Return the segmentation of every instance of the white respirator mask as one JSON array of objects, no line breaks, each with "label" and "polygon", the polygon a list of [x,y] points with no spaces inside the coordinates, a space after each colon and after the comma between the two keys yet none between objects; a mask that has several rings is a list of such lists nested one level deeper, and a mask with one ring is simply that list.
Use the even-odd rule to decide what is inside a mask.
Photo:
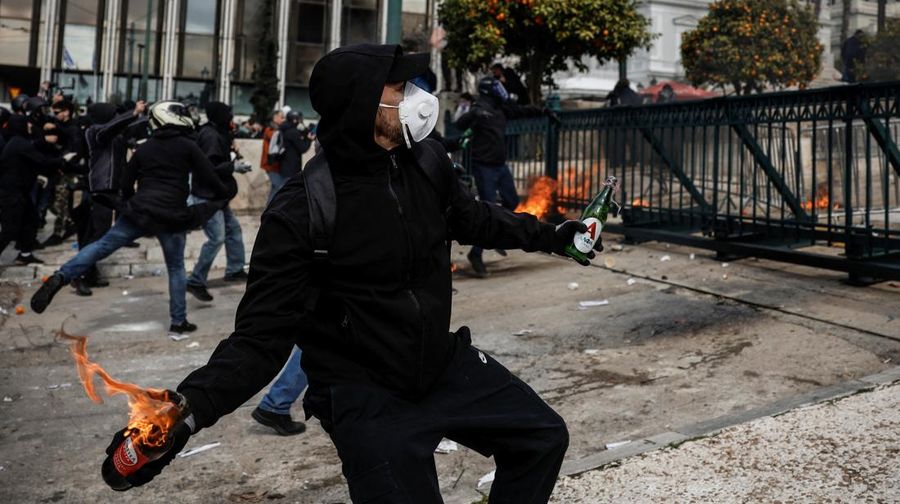
[{"label": "white respirator mask", "polygon": [[404,89],[403,98],[398,106],[379,103],[379,107],[399,109],[399,116],[402,127],[404,139],[408,148],[412,147],[412,142],[420,142],[430,134],[437,124],[439,112],[439,101],[437,97],[420,88],[411,82],[407,82]]}]

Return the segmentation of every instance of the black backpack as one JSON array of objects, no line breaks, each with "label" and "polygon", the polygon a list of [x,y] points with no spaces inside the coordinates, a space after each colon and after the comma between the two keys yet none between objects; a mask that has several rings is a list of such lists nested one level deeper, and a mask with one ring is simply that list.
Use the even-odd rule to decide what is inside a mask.
[{"label": "black backpack", "polygon": [[[326,281],[324,272],[328,270],[328,254],[333,242],[337,209],[334,183],[324,150],[320,150],[307,164],[301,173],[304,183],[309,209],[309,235],[313,245],[314,257],[313,279],[311,292],[305,307],[311,311],[315,308],[320,293]],[[457,182],[450,159],[439,142],[431,138],[413,144],[412,152],[419,167],[424,173],[440,199],[444,216],[448,216],[451,185]]]}]

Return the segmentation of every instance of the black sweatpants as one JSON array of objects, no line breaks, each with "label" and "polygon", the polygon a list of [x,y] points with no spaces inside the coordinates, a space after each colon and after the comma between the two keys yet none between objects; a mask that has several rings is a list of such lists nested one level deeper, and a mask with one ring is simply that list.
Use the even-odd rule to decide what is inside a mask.
[{"label": "black sweatpants", "polygon": [[331,424],[325,422],[342,462],[353,504],[429,504],[442,502],[434,460],[434,450],[444,436],[487,456],[494,456],[497,468],[489,502],[516,504],[546,503],[552,493],[568,443],[568,433],[563,419],[554,411],[528,386],[487,354],[470,345],[467,328],[463,328],[456,354],[446,373],[423,399],[414,403],[399,398],[385,389],[370,385],[340,385],[331,387]]}]

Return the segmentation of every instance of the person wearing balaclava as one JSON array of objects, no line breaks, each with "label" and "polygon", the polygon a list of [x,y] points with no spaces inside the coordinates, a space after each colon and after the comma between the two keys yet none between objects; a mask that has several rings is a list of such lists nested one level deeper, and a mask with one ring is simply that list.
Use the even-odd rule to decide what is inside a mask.
[{"label": "person wearing balaclava", "polygon": [[[7,129],[8,140],[0,155],[0,254],[14,240],[19,251],[15,261],[19,265],[39,264],[44,262],[32,254],[38,229],[38,213],[31,195],[39,176],[49,177],[61,170],[63,162],[61,157],[48,154],[37,148],[32,137],[32,127],[25,115],[11,115],[7,122]],[[40,143],[53,145],[59,140],[54,131],[48,130],[49,135],[44,136],[41,131]]]},{"label": "person wearing balaclava", "polygon": [[302,155],[308,151],[312,144],[311,134],[304,124],[302,113],[292,110],[286,114],[284,123],[280,127],[281,135],[285,151],[282,159],[280,162],[280,172],[282,177],[286,180],[300,172],[302,168]]},{"label": "person wearing balaclava", "polygon": [[[461,131],[472,130],[471,153],[471,169],[481,201],[489,203],[498,203],[511,211],[517,207],[519,200],[513,177],[506,163],[507,148],[506,141],[506,129],[507,119],[536,116],[546,114],[557,120],[554,114],[548,110],[535,107],[518,105],[512,101],[503,84],[494,77],[487,76],[480,80],[478,86],[478,97],[467,112],[463,113],[456,121],[457,128]],[[483,248],[477,245],[472,247],[467,256],[476,277],[483,278],[487,276],[488,272],[482,258]],[[498,249],[500,255],[506,255],[505,251]]]},{"label": "person wearing balaclava", "polygon": [[[63,286],[82,275],[92,266],[125,245],[142,236],[155,236],[159,242],[163,252],[169,280],[169,295],[170,333],[185,333],[195,331],[197,326],[188,321],[186,313],[184,251],[187,231],[201,226],[236,193],[236,186],[229,186],[217,176],[213,166],[197,145],[193,137],[193,123],[186,107],[178,102],[165,101],[156,103],[148,110],[152,136],[135,151],[122,175],[122,201],[116,222],[101,238],[82,249],[47,279],[31,299],[31,307],[37,313],[43,313]],[[189,181],[190,177],[212,189],[211,201],[187,207],[187,201],[190,191]]]},{"label": "person wearing balaclava", "polygon": [[[224,208],[216,212],[204,225],[203,230],[208,239],[201,248],[197,261],[187,282],[187,290],[196,298],[205,302],[213,301],[213,296],[207,291],[207,278],[215,257],[224,245],[227,259],[224,277],[226,282],[246,281],[247,276],[244,270],[245,262],[245,253],[240,223],[226,203]],[[222,179],[229,179],[236,184],[233,178],[234,164],[232,160],[233,122],[232,108],[223,102],[212,101],[206,107],[207,122],[199,128],[197,135],[197,143],[214,167],[218,176]],[[191,205],[206,202],[213,198],[216,191],[200,180],[192,182],[191,195],[189,201]]]},{"label": "person wearing balaclava", "polygon": [[[408,82],[428,69],[429,54],[403,55],[399,46],[362,44],[338,48],[317,61],[310,78],[310,102],[321,118],[317,130],[321,150],[310,164],[326,163],[333,183],[336,211],[327,249],[317,248],[320,205],[311,210],[304,175],[290,179],[264,211],[252,255],[247,289],[236,313],[235,331],[217,346],[206,365],[192,372],[178,387],[183,413],[171,428],[172,448],[127,478],[121,490],[147,483],[169,465],[191,436],[242,405],[276,377],[296,343],[303,351],[302,362],[310,384],[303,400],[305,413],[317,417],[336,447],[353,503],[441,503],[433,452],[444,436],[494,458],[497,466],[490,502],[539,503],[549,500],[569,441],[565,422],[533,390],[485,352],[472,345],[469,328],[450,331],[451,300],[450,239],[491,248],[518,248],[562,255],[577,233],[588,230],[580,221],[569,221],[557,227],[476,199],[453,176],[452,165],[439,143],[426,138],[438,120],[438,99]],[[111,455],[124,439],[120,430],[107,453]]]}]

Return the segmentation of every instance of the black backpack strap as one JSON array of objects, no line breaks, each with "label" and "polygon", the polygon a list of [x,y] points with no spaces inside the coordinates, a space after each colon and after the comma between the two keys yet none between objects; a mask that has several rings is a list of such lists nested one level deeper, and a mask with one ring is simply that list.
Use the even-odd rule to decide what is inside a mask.
[{"label": "black backpack strap", "polygon": [[309,211],[309,234],[313,247],[312,289],[305,307],[310,311],[315,309],[320,294],[325,284],[325,280],[329,266],[329,252],[335,227],[336,211],[336,194],[330,169],[323,150],[309,161],[301,173],[307,198]]},{"label": "black backpack strap", "polygon": [[449,203],[451,186],[455,181],[452,163],[442,145],[436,140],[427,138],[423,141],[413,144],[412,151],[419,166],[423,171],[439,196],[445,216],[449,210]]}]

